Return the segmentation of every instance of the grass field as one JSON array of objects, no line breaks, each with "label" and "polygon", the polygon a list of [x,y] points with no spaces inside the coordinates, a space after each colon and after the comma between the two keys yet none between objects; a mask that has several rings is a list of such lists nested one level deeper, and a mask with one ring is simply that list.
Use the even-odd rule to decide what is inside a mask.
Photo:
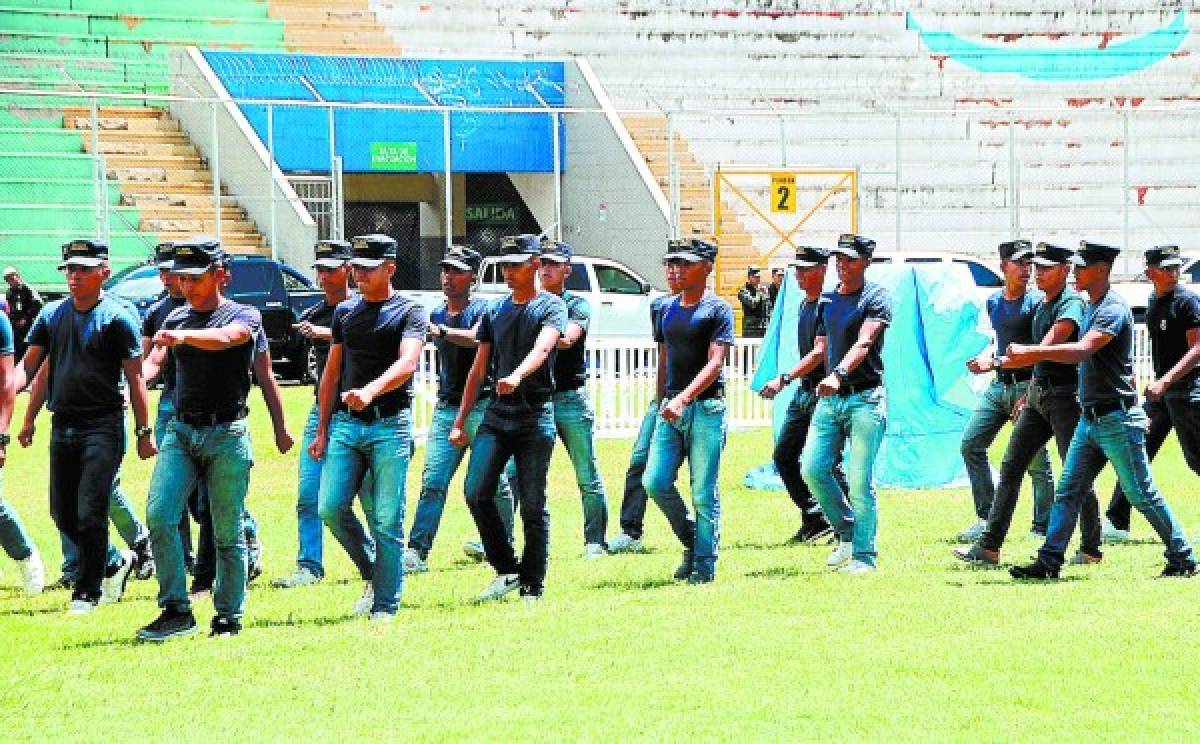
[{"label": "grass field", "polygon": [[[468,600],[491,579],[488,569],[460,558],[459,545],[474,534],[457,479],[428,573],[406,579],[400,618],[384,629],[348,615],[362,588],[337,544],[327,538],[328,580],[310,589],[272,590],[266,581],[291,569],[295,550],[294,457],[275,454],[262,405],[256,399],[252,423],[258,460],[252,477],[250,506],[261,523],[268,570],[248,595],[245,633],[219,642],[200,636],[160,646],[138,645],[132,633],[156,616],[154,581],[133,583],[125,601],[84,618],[66,617],[64,592],[24,598],[16,565],[0,557],[0,737],[4,740],[236,740],[393,739],[748,740],[815,738],[847,740],[1195,740],[1199,734],[1196,626],[1200,580],[1156,581],[1162,552],[1154,543],[1113,547],[1101,566],[1066,571],[1064,580],[1048,585],[1016,585],[1003,572],[969,569],[949,557],[947,538],[971,519],[966,490],[882,492],[879,573],[865,578],[830,574],[821,567],[828,548],[782,546],[797,525],[794,510],[784,493],[749,491],[740,484],[744,471],[767,460],[770,444],[767,431],[732,435],[722,471],[723,541],[716,584],[693,588],[670,581],[679,549],[659,511],[650,506],[646,554],[583,560],[579,502],[566,458],[557,451],[551,473],[552,553],[545,601],[531,608],[516,602],[474,607]],[[11,449],[3,486],[42,548],[50,581],[58,577],[58,543],[45,509],[48,419],[44,419],[33,449]],[[1195,484],[1172,438],[1154,470],[1188,528],[1200,526]],[[629,441],[611,440],[599,443],[614,532]],[[1023,561],[1036,546],[1025,537],[1030,505],[1022,500],[1006,559]],[[130,457],[123,477],[130,496],[142,509],[150,466]],[[312,397],[304,388],[286,389],[290,420],[297,436]],[[409,479],[409,515],[418,493],[420,451]],[[206,601],[196,611],[204,628],[213,610]],[[1145,522],[1134,518],[1138,536],[1151,536]],[[1106,499],[1112,480],[1106,471],[1100,491]]]}]

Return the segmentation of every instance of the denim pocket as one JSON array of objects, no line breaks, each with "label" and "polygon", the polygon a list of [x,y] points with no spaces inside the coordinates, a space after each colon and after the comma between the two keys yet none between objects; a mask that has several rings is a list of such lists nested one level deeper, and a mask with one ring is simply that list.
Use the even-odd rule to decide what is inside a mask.
[{"label": "denim pocket", "polygon": [[698,401],[697,403],[706,414],[716,415],[725,413],[727,409],[725,401],[719,398],[712,398]]}]

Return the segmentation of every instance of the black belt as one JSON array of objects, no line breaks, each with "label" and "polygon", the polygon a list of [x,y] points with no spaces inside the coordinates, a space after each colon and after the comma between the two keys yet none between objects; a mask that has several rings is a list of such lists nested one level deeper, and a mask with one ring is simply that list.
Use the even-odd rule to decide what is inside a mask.
[{"label": "black belt", "polygon": [[495,404],[510,406],[514,406],[522,404],[534,406],[541,405],[552,401],[552,394],[548,393],[540,393],[532,394],[516,393],[518,394],[496,395],[494,399]]},{"label": "black belt", "polygon": [[1064,380],[1055,380],[1037,376],[1032,377],[1032,384],[1044,392],[1056,391],[1060,390],[1074,392],[1077,390],[1077,382]]},{"label": "black belt", "polygon": [[406,407],[406,403],[396,402],[369,405],[360,410],[353,410],[344,404],[339,404],[337,410],[344,412],[356,419],[366,422],[371,422],[396,415]]},{"label": "black belt", "polygon": [[996,379],[1005,385],[1012,385],[1022,383],[1028,381],[1032,378],[1032,372],[1027,370],[996,370]]},{"label": "black belt", "polygon": [[245,418],[248,414],[248,408],[242,408],[210,413],[198,412],[175,412],[172,416],[182,423],[197,428],[201,428],[230,423]]},{"label": "black belt", "polygon": [[802,378],[796,381],[799,390],[806,392],[814,392],[819,381],[814,381],[804,378]]},{"label": "black belt", "polygon": [[1091,406],[1082,406],[1082,415],[1089,421],[1094,422],[1106,415],[1118,411],[1124,411],[1136,405],[1136,400],[1132,403],[1122,399],[1116,400],[1104,401]]},{"label": "black belt", "polygon": [[874,389],[879,387],[882,383],[877,382],[865,382],[851,385],[843,383],[839,387],[833,394],[844,397],[858,393]]}]

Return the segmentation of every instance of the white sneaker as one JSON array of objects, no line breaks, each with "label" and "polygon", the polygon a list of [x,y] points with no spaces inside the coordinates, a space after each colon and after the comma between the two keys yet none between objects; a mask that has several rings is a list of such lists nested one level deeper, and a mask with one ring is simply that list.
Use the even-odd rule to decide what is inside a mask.
[{"label": "white sneaker", "polygon": [[518,574],[498,574],[494,579],[476,598],[477,601],[483,602],[497,600],[518,589],[520,585]]},{"label": "white sneaker", "polygon": [[368,619],[370,623],[382,625],[392,623],[395,619],[395,613],[393,613],[382,611],[371,612]]},{"label": "white sneaker", "polygon": [[126,550],[121,552],[122,563],[115,573],[102,581],[100,604],[112,604],[120,601],[123,596],[129,576],[134,566],[136,556],[132,551]]},{"label": "white sneaker", "polygon": [[355,601],[352,610],[352,615],[357,616],[365,616],[371,613],[374,602],[374,596],[372,584],[368,582],[364,591],[360,598]]},{"label": "white sneaker", "polygon": [[403,561],[403,569],[405,574],[411,574],[427,572],[428,568],[426,561],[422,559],[418,551],[412,548],[406,548],[404,552]]},{"label": "white sneaker", "polygon": [[483,562],[487,556],[481,543],[477,541],[469,541],[464,543],[462,548],[465,556],[477,562]]},{"label": "white sneaker", "polygon": [[986,520],[980,519],[956,535],[956,540],[960,543],[968,544],[973,543],[981,536],[986,529],[987,525]]},{"label": "white sneaker", "polygon": [[88,615],[96,609],[97,603],[86,600],[75,599],[71,601],[67,611],[69,615],[78,616]]},{"label": "white sneaker", "polygon": [[26,593],[31,596],[39,594],[43,591],[45,583],[44,566],[38,550],[34,548],[30,556],[20,562],[23,582]]},{"label": "white sneaker", "polygon": [[608,553],[604,545],[597,543],[587,543],[583,555],[584,558],[593,559],[599,558],[607,555]]},{"label": "white sneaker", "polygon": [[876,567],[858,560],[853,560],[837,569],[837,573],[852,575],[863,575],[872,573],[876,571]]},{"label": "white sneaker", "polygon": [[825,562],[827,566],[835,568],[844,564],[852,559],[853,551],[853,542],[839,542],[837,546],[831,553]]},{"label": "white sneaker", "polygon": [[298,567],[293,574],[272,580],[271,586],[277,588],[293,588],[311,585],[321,582],[321,578],[306,567]]},{"label": "white sneaker", "polygon": [[1102,542],[1112,544],[1124,543],[1129,542],[1132,538],[1130,530],[1124,530],[1116,528],[1109,519],[1105,518],[1102,524]]},{"label": "white sneaker", "polygon": [[640,552],[643,548],[642,541],[622,532],[608,541],[608,552],[612,554],[631,552]]}]

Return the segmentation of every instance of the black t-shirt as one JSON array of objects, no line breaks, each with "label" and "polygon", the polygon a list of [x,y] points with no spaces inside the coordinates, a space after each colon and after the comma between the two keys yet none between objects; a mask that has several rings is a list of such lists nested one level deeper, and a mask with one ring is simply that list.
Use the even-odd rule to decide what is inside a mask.
[{"label": "black t-shirt", "polygon": [[826,364],[831,371],[838,366],[851,348],[857,342],[863,323],[869,320],[880,322],[884,328],[871,346],[865,359],[842,381],[843,385],[864,388],[881,384],[883,373],[882,351],[886,329],[892,321],[892,298],[882,285],[868,281],[856,292],[845,295],[835,290],[824,294],[829,302],[820,306],[818,320],[817,335],[827,337]]},{"label": "black t-shirt", "polygon": [[259,310],[224,298],[214,310],[200,313],[186,304],[171,312],[162,325],[164,330],[200,330],[221,328],[236,324],[247,327],[252,337],[245,343],[218,351],[206,351],[190,345],[180,344],[170,348],[169,353],[175,360],[175,378],[174,399],[176,411],[181,414],[229,414],[245,408],[250,388],[254,353],[266,350],[267,344]]},{"label": "black t-shirt", "polygon": [[[667,358],[665,390],[667,397],[674,397],[686,389],[707,364],[709,347],[713,343],[734,344],[734,317],[732,308],[726,301],[708,292],[699,302],[690,307],[682,304],[682,296],[671,297],[664,303],[654,331],[654,340],[665,345]],[[713,384],[699,394],[698,400],[723,395],[724,379],[723,370]]]},{"label": "black t-shirt", "polygon": [[[1086,303],[1080,294],[1068,286],[1055,298],[1046,297],[1040,302],[1035,310],[1032,327],[1033,342],[1039,345],[1052,327],[1060,320],[1070,320],[1076,329],[1063,342],[1073,342],[1081,337],[1079,330],[1084,321]],[[1055,385],[1076,384],[1078,380],[1078,366],[1074,364],[1065,364],[1041,360],[1034,365],[1034,376]]]},{"label": "black t-shirt", "polygon": [[[566,304],[558,296],[540,290],[527,304],[514,303],[511,295],[491,303],[482,317],[477,334],[478,342],[491,344],[490,368],[493,379],[497,381],[509,375],[521,364],[532,349],[543,328],[554,328],[561,333],[565,330],[567,314]],[[557,352],[552,351],[544,364],[523,380],[515,394],[528,398],[549,397],[554,391],[553,369]]]},{"label": "black t-shirt", "polygon": [[553,371],[556,391],[568,391],[578,389],[586,384],[587,373],[586,369],[585,344],[591,316],[590,305],[586,299],[569,291],[564,291],[561,297],[567,308],[567,324],[576,323],[582,328],[583,334],[577,343],[567,350],[558,350]]},{"label": "black t-shirt", "polygon": [[45,305],[35,320],[27,338],[28,345],[42,346],[51,365],[47,395],[47,406],[51,411],[81,418],[117,413],[123,410],[122,362],[141,357],[141,348],[138,321],[131,306],[106,293],[94,307],[84,313],[76,310],[70,297]]},{"label": "black t-shirt", "polygon": [[1079,369],[1079,395],[1081,406],[1094,406],[1103,402],[1119,400],[1132,404],[1136,399],[1133,377],[1132,351],[1133,319],[1131,309],[1118,294],[1110,290],[1099,301],[1088,305],[1080,336],[1086,335],[1092,329],[1112,337],[1110,341],[1081,363]]},{"label": "black t-shirt", "polygon": [[[823,305],[828,304],[829,300],[825,295],[821,295],[815,300],[808,300],[806,295],[802,301],[798,311],[797,336],[797,343],[798,357],[802,358],[811,352],[818,334],[819,316]],[[812,371],[800,379],[806,386],[813,388],[827,375],[825,363],[823,359]]]},{"label": "black t-shirt", "polygon": [[[164,323],[169,314],[186,303],[185,298],[174,298],[168,294],[160,299],[151,306],[142,322],[142,337],[152,339],[157,332],[162,329]],[[174,389],[175,381],[174,356],[168,353],[165,357],[158,376],[163,382],[163,396],[171,395]]]},{"label": "black t-shirt", "polygon": [[[339,393],[361,388],[381,376],[397,359],[402,341],[411,338],[425,340],[429,322],[423,307],[400,293],[393,293],[387,300],[371,302],[360,296],[343,301],[335,310],[331,327],[333,343],[342,345],[342,366],[339,384]],[[411,379],[395,389],[378,397],[372,404],[383,408],[405,408],[411,404]]]},{"label": "black t-shirt", "polygon": [[[1200,327],[1200,295],[1187,288],[1180,286],[1170,293],[1161,297],[1152,294],[1148,302],[1146,313],[1146,325],[1151,339],[1151,353],[1155,377],[1160,378],[1176,365],[1190,348],[1187,338],[1188,331]],[[1200,392],[1200,372],[1194,369],[1168,389],[1169,394],[1178,395]]]},{"label": "black t-shirt", "polygon": [[[304,311],[299,318],[300,322],[307,322],[320,327],[330,328],[335,310],[338,305],[330,305],[323,301]],[[314,352],[317,370],[316,379],[314,383],[314,395],[319,391],[319,386],[329,355],[330,343],[322,340],[314,339],[310,341]]]},{"label": "black t-shirt", "polygon": [[[438,351],[439,367],[438,371],[439,387],[438,396],[441,401],[456,405],[460,403],[465,384],[476,355],[476,349],[458,346],[439,336],[432,340]],[[473,298],[459,314],[451,314],[445,302],[432,312],[430,318],[431,323],[453,329],[470,329],[480,321],[488,306],[488,301],[481,298]],[[490,397],[493,391],[492,381],[486,378],[478,393],[478,400]]]}]

